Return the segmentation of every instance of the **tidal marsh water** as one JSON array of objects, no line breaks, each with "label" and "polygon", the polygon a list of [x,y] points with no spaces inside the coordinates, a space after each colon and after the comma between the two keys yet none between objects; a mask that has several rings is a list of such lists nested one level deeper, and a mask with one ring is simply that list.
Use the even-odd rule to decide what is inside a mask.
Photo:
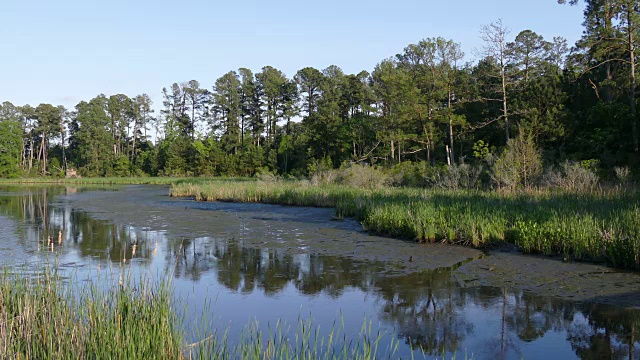
[{"label": "tidal marsh water", "polygon": [[359,334],[365,321],[384,334],[383,343],[393,337],[400,343],[395,357],[408,358],[413,348],[417,358],[428,357],[472,356],[478,359],[560,358],[565,359],[640,358],[640,275],[596,265],[568,263],[559,259],[520,255],[513,252],[482,252],[471,248],[425,244],[367,235],[357,222],[348,219],[334,222],[332,209],[286,207],[273,205],[195,202],[191,199],[168,197],[168,186],[55,187],[33,186],[19,187],[1,186],[0,197],[0,263],[21,272],[35,271],[42,262],[53,264],[75,279],[86,281],[99,278],[109,287],[111,283],[99,274],[118,274],[125,270],[153,277],[171,273],[176,298],[183,302],[187,314],[185,328],[194,341],[203,332],[202,324],[227,333],[232,343],[249,323],[267,331],[280,321],[294,329],[299,319],[312,319],[313,326],[326,335],[338,323],[348,336]]}]

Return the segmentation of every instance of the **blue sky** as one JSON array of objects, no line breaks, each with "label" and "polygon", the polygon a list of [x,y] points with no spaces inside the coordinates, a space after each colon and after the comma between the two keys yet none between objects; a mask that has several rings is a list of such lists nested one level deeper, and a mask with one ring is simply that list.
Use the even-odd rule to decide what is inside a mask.
[{"label": "blue sky", "polygon": [[402,51],[405,46],[423,38],[440,36],[460,42],[470,62],[475,58],[474,49],[481,47],[479,32],[481,26],[499,18],[510,28],[512,38],[521,30],[530,29],[550,40],[554,36],[564,36],[571,46],[581,36],[582,8],[558,5],[556,0],[459,0],[443,1],[421,0],[368,1],[328,0],[319,2],[282,0],[258,1],[166,0],[2,0],[0,7],[0,101],[8,100],[18,105],[47,102],[72,108],[79,100],[87,100],[100,93],[111,94],[122,93],[132,96],[147,92],[160,107],[162,86],[195,79],[209,89],[218,77],[231,70],[246,66],[257,72],[263,65],[272,65],[292,77],[299,68],[311,66],[321,69],[333,64],[340,66],[347,74],[372,69],[377,63]]}]

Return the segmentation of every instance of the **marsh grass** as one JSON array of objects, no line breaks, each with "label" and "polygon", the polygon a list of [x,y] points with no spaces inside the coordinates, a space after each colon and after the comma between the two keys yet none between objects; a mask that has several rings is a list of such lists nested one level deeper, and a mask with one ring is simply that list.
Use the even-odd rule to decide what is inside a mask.
[{"label": "marsh grass", "polygon": [[218,181],[207,183],[182,183],[171,185],[171,196],[192,196],[198,201],[223,201],[254,202],[301,206],[334,207],[337,217],[352,217],[360,221],[365,229],[373,233],[421,241],[454,243],[481,247],[503,242],[514,243],[524,252],[563,256],[569,259],[610,263],[613,267],[640,270],[640,197],[637,192],[615,190],[580,192],[533,191],[525,193],[508,193],[462,190],[430,190],[406,188],[387,188],[375,190],[333,185],[314,186],[306,182],[282,182],[278,183]]},{"label": "marsh grass", "polygon": [[11,274],[5,269],[0,277],[0,357],[22,359],[64,359],[109,358],[119,359],[180,358],[182,350],[182,340],[172,306],[172,294],[167,282],[138,282],[137,286],[117,285],[106,290],[90,284],[81,285],[63,278],[54,270],[45,270],[36,276]]},{"label": "marsh grass", "polygon": [[[429,353],[420,348],[409,348],[407,353],[399,350],[400,340],[393,334],[374,329],[373,323],[364,319],[360,330],[356,335],[348,336],[341,318],[333,323],[332,327],[323,332],[321,328],[315,325],[312,318],[305,319],[300,316],[293,330],[288,324],[278,320],[274,326],[267,326],[267,330],[262,330],[257,322],[250,323],[245,327],[240,336],[240,340],[233,346],[228,345],[227,332],[220,338],[214,335],[209,337],[210,341],[204,343],[196,349],[188,353],[189,358],[214,359],[248,359],[263,360],[286,359],[362,360],[404,358],[419,359],[458,359],[456,353],[449,355],[445,353]],[[465,354],[461,359],[473,359],[473,355]]]},{"label": "marsh grass", "polygon": [[[112,284],[99,281],[83,282],[61,276],[54,268],[46,267],[34,274],[14,274],[5,269],[0,273],[0,358],[9,359],[253,359],[351,359],[360,360],[396,357],[400,341],[393,334],[374,330],[373,323],[365,319],[359,334],[348,335],[341,320],[334,322],[332,329],[322,330],[310,319],[299,318],[293,329],[288,325],[279,321],[265,330],[256,322],[246,325],[237,340],[230,341],[228,330],[220,335],[215,328],[215,324],[208,322],[208,314],[200,314],[201,324],[189,324],[200,331],[186,330],[187,308],[180,309],[180,300],[175,300],[169,276],[153,282],[143,277],[134,281],[128,276],[120,277]],[[433,356],[418,349],[410,349],[412,357],[425,358]],[[195,336],[192,342],[186,340]]]}]

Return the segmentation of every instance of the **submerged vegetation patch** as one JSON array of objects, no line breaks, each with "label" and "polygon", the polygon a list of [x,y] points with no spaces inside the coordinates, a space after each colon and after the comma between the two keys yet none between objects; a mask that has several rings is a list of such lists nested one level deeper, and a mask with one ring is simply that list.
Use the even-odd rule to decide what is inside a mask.
[{"label": "submerged vegetation patch", "polygon": [[636,192],[625,192],[617,190],[573,193],[545,191],[518,193],[489,192],[468,190],[431,190],[408,188],[392,188],[372,189],[335,185],[312,185],[305,181],[289,182],[250,182],[216,181],[207,183],[177,183],[171,186],[171,196],[192,196],[198,201],[220,201],[253,202],[300,206],[334,207],[338,217],[352,217],[360,221],[365,229],[373,233],[421,241],[455,243],[481,247],[501,242],[513,243],[526,253],[538,253],[548,255],[562,255],[568,259],[587,261],[606,262],[615,267],[640,270],[640,198]]}]

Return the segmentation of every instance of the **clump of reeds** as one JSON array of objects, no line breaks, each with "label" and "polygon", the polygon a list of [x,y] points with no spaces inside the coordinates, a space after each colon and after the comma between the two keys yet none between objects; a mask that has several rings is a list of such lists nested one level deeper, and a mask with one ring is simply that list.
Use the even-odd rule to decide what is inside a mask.
[{"label": "clump of reeds", "polygon": [[87,358],[138,359],[160,358],[174,359],[183,357],[183,340],[173,308],[173,296],[166,280],[156,284],[140,281],[134,287],[123,284],[101,289],[94,285],[83,285],[64,279],[54,270],[46,270],[35,276],[11,274],[5,269],[0,276],[0,358],[29,359],[83,359]]}]

